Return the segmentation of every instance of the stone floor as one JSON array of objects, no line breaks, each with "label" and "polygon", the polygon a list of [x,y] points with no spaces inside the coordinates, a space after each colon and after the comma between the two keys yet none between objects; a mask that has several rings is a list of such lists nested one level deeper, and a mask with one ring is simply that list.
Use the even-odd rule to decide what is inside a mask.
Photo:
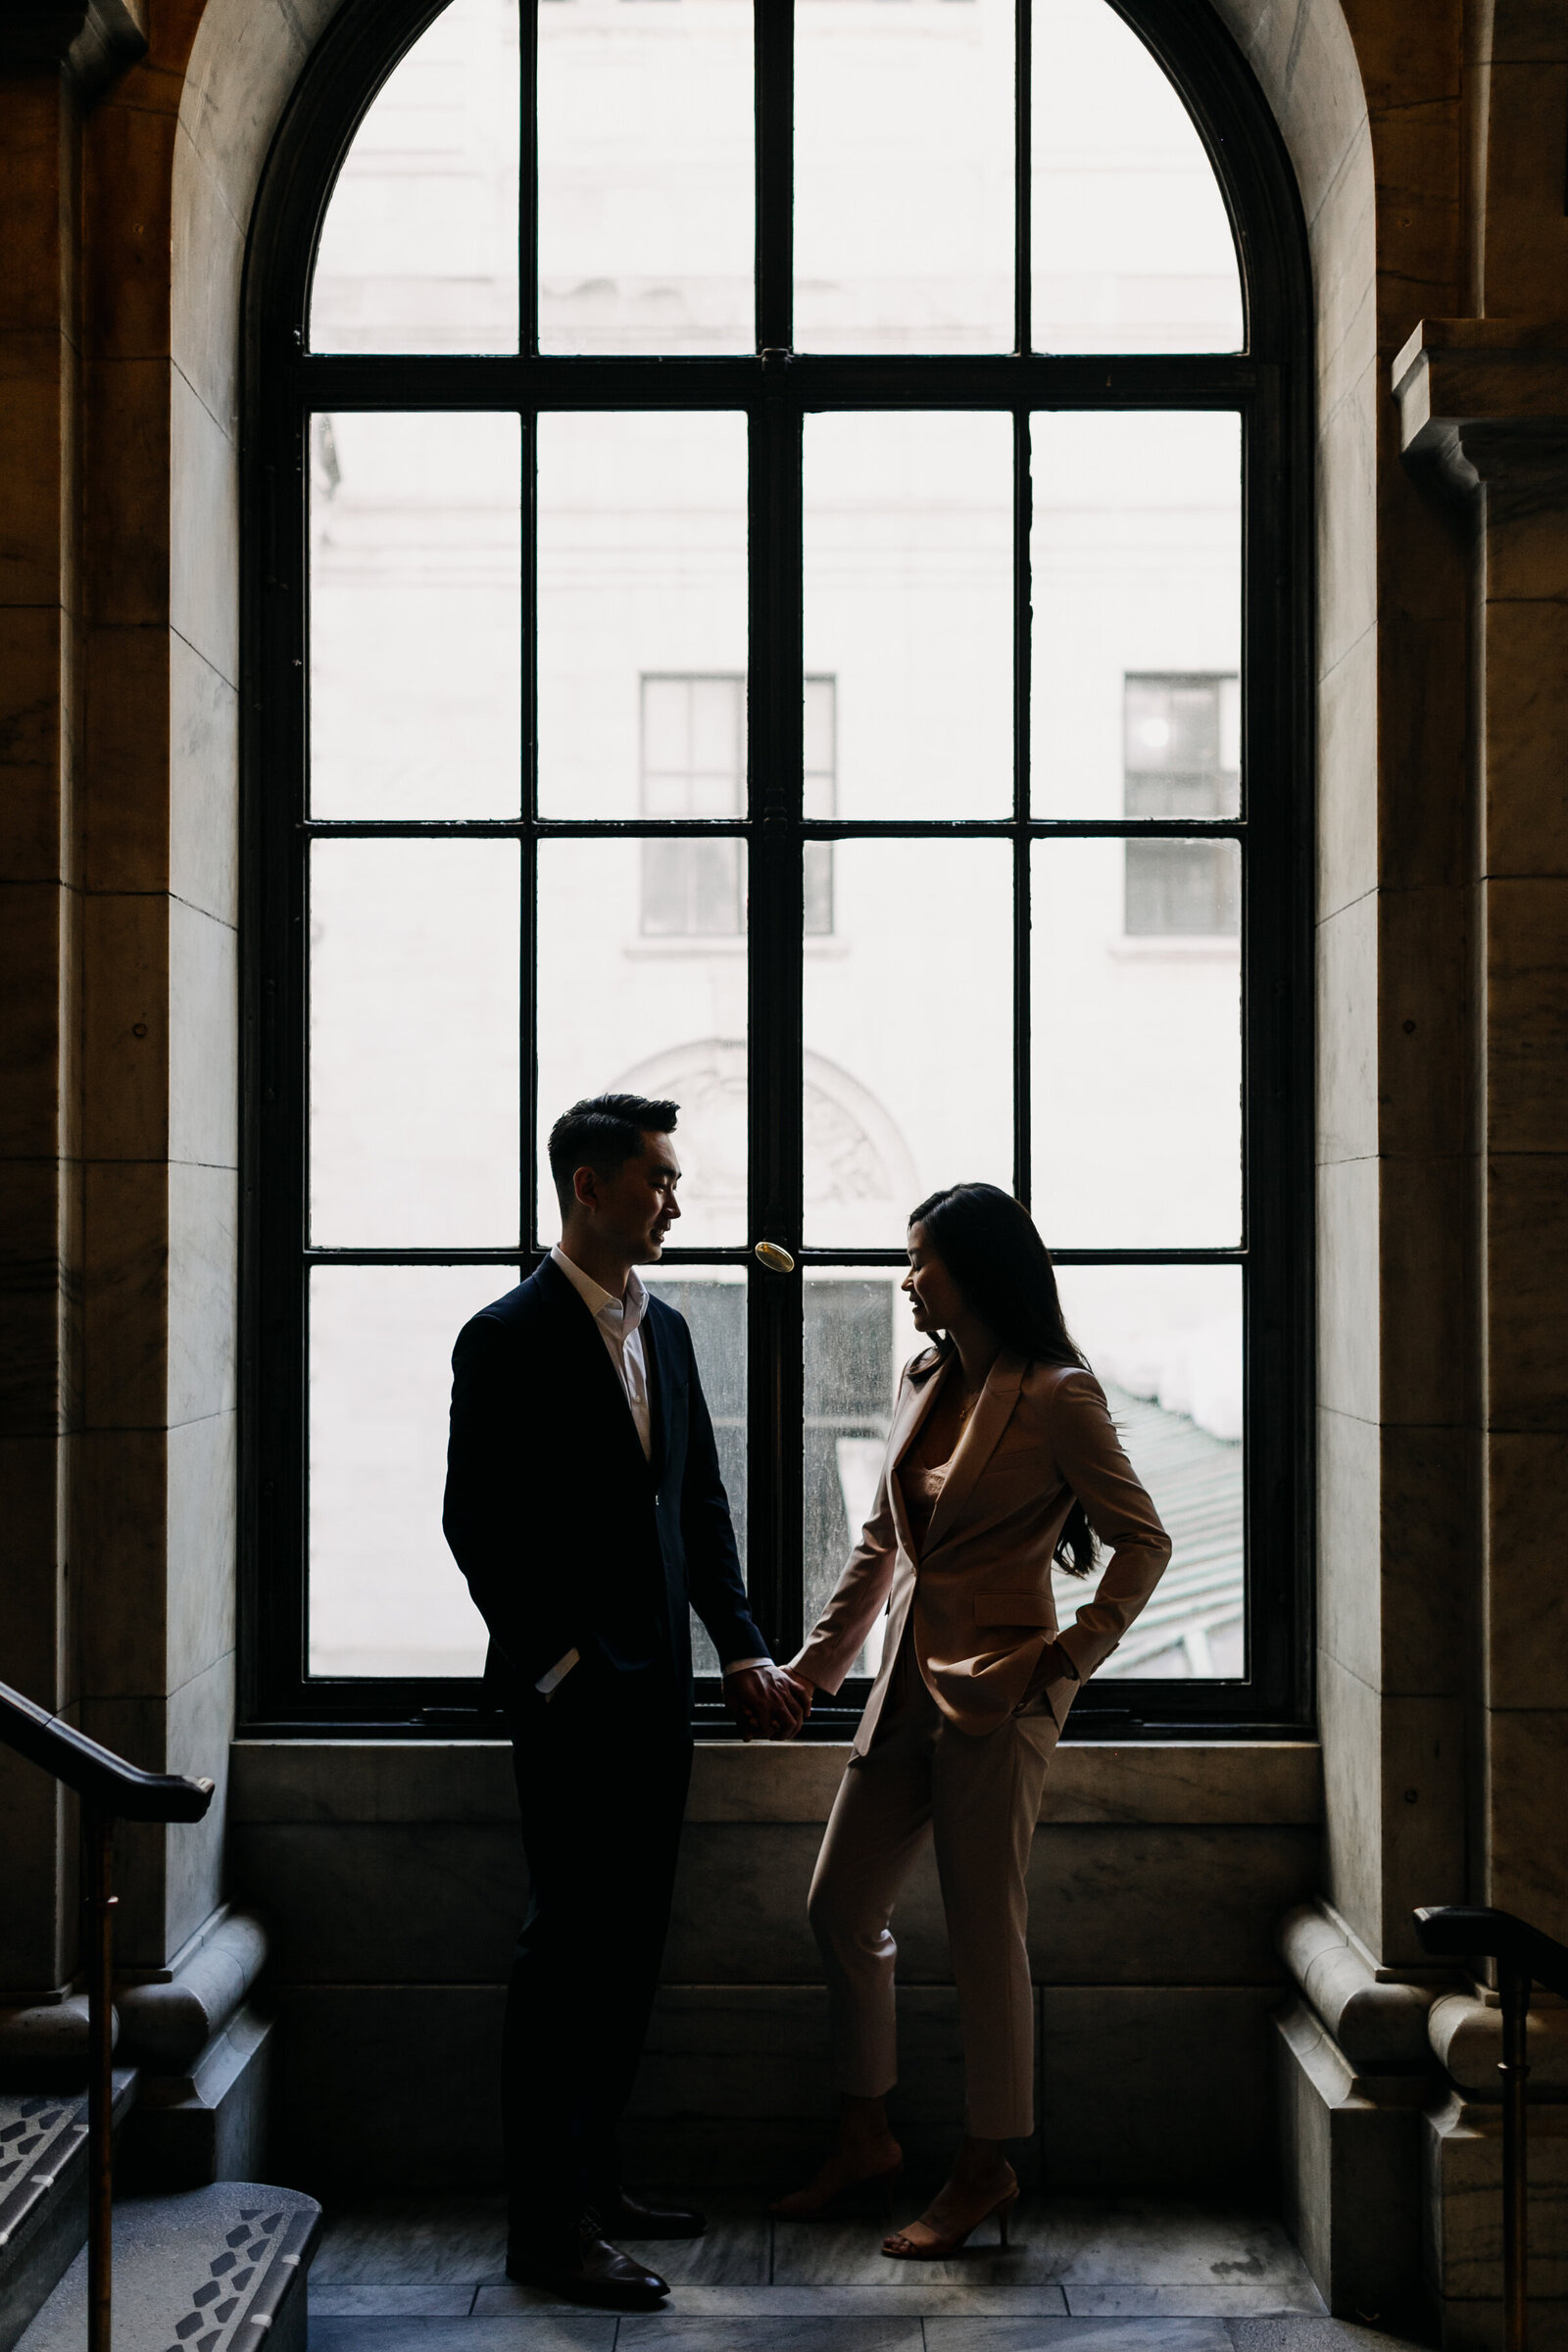
[{"label": "stone floor", "polygon": [[501,2201],[459,2197],[383,2200],[328,2209],[322,2244],[310,2278],[311,2352],[1392,2352],[1394,2339],[1330,2320],[1294,2247],[1275,2220],[1240,2212],[1142,2200],[1035,2200],[1020,2207],[1006,2254],[989,2239],[946,2265],[897,2266],[879,2254],[882,2224],[775,2225],[742,2202],[711,2213],[709,2234],[695,2242],[631,2247],[672,2281],[666,2310],[623,2319],[584,2313],[505,2281]]}]

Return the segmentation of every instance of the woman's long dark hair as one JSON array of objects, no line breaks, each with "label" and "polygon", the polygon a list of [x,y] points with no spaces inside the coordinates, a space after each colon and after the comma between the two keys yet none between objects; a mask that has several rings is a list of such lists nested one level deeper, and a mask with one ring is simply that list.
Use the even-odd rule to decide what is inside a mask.
[{"label": "woman's long dark hair", "polygon": [[[1027,1211],[1009,1194],[989,1183],[964,1183],[938,1190],[910,1212],[909,1227],[919,1223],[973,1314],[994,1332],[1004,1348],[1032,1361],[1087,1369],[1087,1361],[1066,1328],[1051,1257]],[[1081,1503],[1075,1497],[1055,1548],[1055,1561],[1073,1575],[1087,1576],[1097,1563],[1098,1545]],[[942,1353],[954,1352],[952,1338],[944,1333],[937,1344]]]}]

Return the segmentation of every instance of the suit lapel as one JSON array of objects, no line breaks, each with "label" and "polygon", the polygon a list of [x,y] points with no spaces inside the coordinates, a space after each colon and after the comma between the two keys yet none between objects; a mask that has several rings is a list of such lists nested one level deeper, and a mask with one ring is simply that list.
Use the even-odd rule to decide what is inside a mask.
[{"label": "suit lapel", "polygon": [[[912,1535],[907,1521],[898,1467],[930,1409],[946,1369],[940,1364],[920,1379],[906,1379],[889,1432],[885,1461],[885,1478],[898,1540],[904,1551],[913,1556]],[[852,1543],[858,1532],[851,1530]]]},{"label": "suit lapel", "polygon": [[1004,1351],[993,1366],[952,1458],[951,1464],[935,1506],[922,1552],[928,1556],[937,1546],[973,1491],[1014,1408],[1025,1369],[1023,1358]]},{"label": "suit lapel", "polygon": [[669,1413],[673,1391],[674,1369],[673,1356],[657,1299],[650,1296],[641,1326],[649,1390],[651,1451],[649,1466],[657,1493],[662,1491],[668,1466]]},{"label": "suit lapel", "polygon": [[917,1380],[909,1380],[902,1408],[890,1432],[889,1441],[890,1468],[896,1468],[920,1429],[947,1376],[948,1365],[945,1359]]},{"label": "suit lapel", "polygon": [[890,1501],[901,1547],[912,1559],[916,1550],[908,1522],[898,1469],[929,1412],[948,1373],[945,1360],[919,1378],[906,1381],[903,1399],[888,1436],[887,1478]]}]

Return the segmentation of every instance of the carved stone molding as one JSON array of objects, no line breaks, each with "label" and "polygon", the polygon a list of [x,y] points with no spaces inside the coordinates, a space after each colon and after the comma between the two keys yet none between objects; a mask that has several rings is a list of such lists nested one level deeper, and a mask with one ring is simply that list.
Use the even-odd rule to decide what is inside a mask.
[{"label": "carved stone molding", "polygon": [[1568,501],[1568,320],[1436,318],[1423,321],[1393,363],[1393,389],[1400,411],[1401,447],[1407,460],[1466,498],[1493,484],[1535,505],[1557,507]]},{"label": "carved stone molding", "polygon": [[85,99],[91,100],[147,52],[146,10],[147,0],[12,0],[0,14],[0,74],[67,70]]},{"label": "carved stone molding", "polygon": [[1277,1946],[1306,2001],[1350,2066],[1417,2068],[1429,2063],[1428,2018],[1435,1987],[1407,1981],[1393,1981],[1356,1942],[1343,1920],[1324,1902],[1316,1902],[1294,1909],[1281,1923]]}]

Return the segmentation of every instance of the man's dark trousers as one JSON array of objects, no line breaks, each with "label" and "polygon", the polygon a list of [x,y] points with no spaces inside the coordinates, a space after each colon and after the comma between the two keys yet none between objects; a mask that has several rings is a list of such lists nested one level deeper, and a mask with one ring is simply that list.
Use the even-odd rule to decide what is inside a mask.
[{"label": "man's dark trousers", "polygon": [[621,1675],[612,1690],[585,1662],[551,1694],[514,1708],[512,1726],[523,1843],[532,1887],[509,1986],[503,2053],[505,2129],[514,2239],[544,2238],[615,2193],[620,2178],[615,2132],[640,2061],[661,1966],[693,1753],[683,1705],[676,1709],[668,1687],[627,1694]]}]

